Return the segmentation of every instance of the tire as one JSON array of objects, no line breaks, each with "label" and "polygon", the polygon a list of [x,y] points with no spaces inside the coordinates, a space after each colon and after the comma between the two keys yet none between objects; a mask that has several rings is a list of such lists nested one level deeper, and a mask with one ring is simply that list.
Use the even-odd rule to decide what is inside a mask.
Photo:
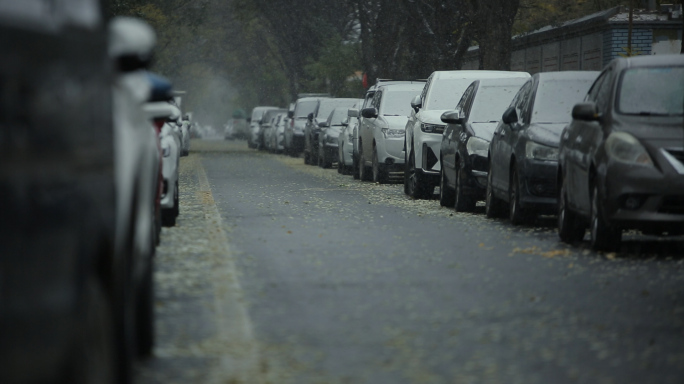
[{"label": "tire", "polygon": [[520,184],[517,169],[518,168],[514,165],[511,172],[511,178],[509,184],[509,219],[513,225],[521,225],[531,222],[530,217],[520,205]]},{"label": "tire", "polygon": [[319,166],[320,166],[325,169],[328,169],[332,167],[332,159],[329,159],[323,146],[321,146],[319,150]]},{"label": "tire", "polygon": [[304,163],[307,165],[311,165],[311,159],[309,153],[310,152],[304,151]]},{"label": "tire", "polygon": [[372,181],[377,183],[384,184],[387,182],[387,174],[380,168],[378,156],[376,147],[374,147],[372,154]]},{"label": "tire", "polygon": [[486,204],[485,211],[486,217],[491,218],[500,218],[505,216],[505,203],[501,199],[497,198],[494,194],[492,183],[493,176],[492,175],[492,168],[490,164],[488,175],[486,194]]},{"label": "tire", "polygon": [[360,180],[365,181],[371,181],[372,179],[372,175],[369,171],[368,173],[368,168],[365,164],[365,158],[364,156],[362,147],[360,147],[359,150],[360,155],[359,164],[359,176]]},{"label": "tire", "polygon": [[564,179],[562,179],[562,185],[560,189],[559,199],[558,222],[558,233],[561,241],[570,244],[581,241],[584,237],[586,228],[578,217],[576,213],[571,210],[567,205],[567,187]]},{"label": "tire", "polygon": [[464,172],[460,166],[460,161],[457,161],[455,165],[456,173],[455,203],[454,205],[456,212],[473,212],[476,206],[476,201],[473,196],[467,194],[464,189]]},{"label": "tire", "polygon": [[619,251],[622,232],[619,228],[615,228],[605,221],[601,213],[601,208],[599,196],[598,184],[595,180],[591,198],[592,203],[591,216],[591,245],[594,250],[599,251],[610,252]]},{"label": "tire", "polygon": [[352,154],[353,159],[352,160],[352,174],[353,178],[357,180],[360,179],[358,160],[358,157]]},{"label": "tire", "polygon": [[179,215],[179,186],[177,181],[176,180],[175,187],[174,202],[173,211],[173,215],[176,217],[180,216]]},{"label": "tire", "polygon": [[405,181],[407,178],[407,190],[409,196],[415,199],[431,199],[433,192],[433,188],[426,186],[426,182],[416,170],[415,165],[415,154],[411,152],[405,175]]},{"label": "tire", "polygon": [[117,372],[117,364],[115,342],[115,327],[112,321],[114,312],[112,303],[97,279],[90,277],[83,288],[85,293],[85,309],[84,324],[80,327],[75,345],[75,350],[72,354],[64,376],[60,382],[64,383],[87,384],[112,384],[123,381],[131,380],[129,372]]},{"label": "tire", "polygon": [[454,191],[449,188],[446,179],[446,177],[443,166],[440,173],[440,205],[446,207],[454,207],[455,203],[455,195]]},{"label": "tire", "polygon": [[139,357],[148,357],[152,355],[154,343],[155,329],[154,325],[155,321],[154,306],[154,288],[152,258],[144,275],[138,296],[136,312],[137,352]]}]

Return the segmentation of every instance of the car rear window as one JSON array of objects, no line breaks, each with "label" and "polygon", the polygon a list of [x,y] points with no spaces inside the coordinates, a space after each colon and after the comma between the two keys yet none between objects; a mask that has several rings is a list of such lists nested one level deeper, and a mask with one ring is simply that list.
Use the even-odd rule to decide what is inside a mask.
[{"label": "car rear window", "polygon": [[540,83],[535,96],[535,102],[532,113],[531,122],[536,123],[569,123],[572,119],[571,112],[574,105],[582,101],[595,80],[595,76],[590,76],[584,78],[549,80]]},{"label": "car rear window", "polygon": [[679,116],[684,115],[684,67],[651,67],[647,68],[635,68],[624,70],[620,80],[617,104],[618,112],[623,114],[640,115]]}]

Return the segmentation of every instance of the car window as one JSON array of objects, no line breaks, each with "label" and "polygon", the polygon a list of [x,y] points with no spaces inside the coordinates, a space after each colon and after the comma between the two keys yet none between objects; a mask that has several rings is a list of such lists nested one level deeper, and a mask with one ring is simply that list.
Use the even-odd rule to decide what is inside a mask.
[{"label": "car window", "polygon": [[603,71],[596,80],[591,87],[586,96],[585,100],[587,101],[596,102],[599,88],[600,89],[601,85],[606,78],[606,71]]},{"label": "car window", "polygon": [[306,118],[309,114],[314,112],[319,101],[313,100],[305,101],[297,102],[295,109],[294,116],[297,118]]},{"label": "car window", "polygon": [[427,95],[427,99],[423,106],[427,110],[441,110],[452,109],[455,104],[460,100],[462,94],[473,81],[472,77],[471,79],[443,79],[433,82],[433,85]]},{"label": "car window", "polygon": [[528,97],[529,98],[531,86],[535,83],[531,80],[526,82],[517,95],[514,106],[516,110],[516,113],[520,122],[523,122],[525,117],[526,117],[525,108]]},{"label": "car window", "polygon": [[612,94],[612,86],[614,82],[612,81],[613,69],[608,67],[605,72],[604,80],[602,82],[597,91],[596,99],[596,103],[599,111],[605,112],[609,107]]},{"label": "car window", "polygon": [[623,71],[620,80],[617,104],[618,112],[623,114],[656,115],[683,116],[684,110],[684,67],[656,67],[654,68],[634,68]]},{"label": "car window", "polygon": [[465,108],[468,99],[474,90],[477,84],[477,82],[473,82],[466,90],[457,104],[455,108],[457,110],[461,110],[465,112]]},{"label": "car window", "polygon": [[380,114],[387,116],[407,116],[411,111],[410,103],[413,97],[415,97],[415,90],[387,90],[384,94],[383,100],[381,100],[379,110]]},{"label": "car window", "polygon": [[382,91],[377,91],[375,94],[371,103],[371,107],[375,108],[379,110],[380,105],[383,93]]},{"label": "car window", "polygon": [[516,84],[479,86],[475,94],[470,106],[465,105],[471,110],[468,113],[468,121],[476,123],[481,123],[498,122],[501,118],[503,111],[505,111],[516,94],[523,84],[521,82]]},{"label": "car window", "polygon": [[567,123],[572,120],[571,113],[572,109],[577,103],[582,101],[594,80],[592,76],[587,77],[556,79],[552,79],[540,82],[534,100],[534,105],[529,123],[530,122],[539,123]]},{"label": "car window", "polygon": [[366,108],[370,106],[370,102],[372,101],[375,94],[375,91],[370,91],[368,92],[367,92],[365,100],[364,100],[362,108]]}]

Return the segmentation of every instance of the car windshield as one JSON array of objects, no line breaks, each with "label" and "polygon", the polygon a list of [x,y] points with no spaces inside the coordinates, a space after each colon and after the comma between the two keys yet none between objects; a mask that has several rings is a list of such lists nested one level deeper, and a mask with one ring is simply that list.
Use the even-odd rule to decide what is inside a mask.
[{"label": "car windshield", "polygon": [[379,111],[382,115],[389,116],[407,116],[411,111],[410,103],[412,99],[416,95],[417,91],[413,90],[400,91],[384,91],[383,98]]},{"label": "car windshield", "polygon": [[257,122],[261,120],[266,110],[261,108],[255,108],[253,111],[251,119],[253,122]]},{"label": "car windshield", "polygon": [[294,115],[297,118],[306,118],[309,114],[314,112],[318,102],[317,100],[312,100],[308,101],[304,101],[296,103]]},{"label": "car windshield", "polygon": [[321,102],[317,115],[318,119],[327,118],[330,114],[335,108],[340,107],[352,108],[357,101],[356,99],[334,99],[330,100],[326,100]]},{"label": "car windshield", "polygon": [[503,113],[510,104],[513,98],[527,79],[522,79],[519,84],[515,85],[491,86],[482,86],[478,88],[468,119],[471,122],[499,122]]},{"label": "car windshield", "polygon": [[332,113],[332,114],[329,120],[330,120],[330,126],[339,126],[347,117],[348,108],[336,108]]},{"label": "car windshield", "polygon": [[658,67],[656,68],[633,68],[625,71],[620,81],[617,103],[618,112],[623,114],[640,115],[684,116],[684,71],[684,67]]},{"label": "car windshield", "polygon": [[463,93],[467,88],[475,79],[448,79],[444,80],[440,79],[432,81],[429,93],[425,102],[424,109],[429,110],[442,110],[453,109],[460,99]]},{"label": "car windshield", "polygon": [[593,77],[556,80],[551,80],[540,82],[535,96],[535,100],[532,115],[530,122],[535,123],[567,123],[572,120],[571,113],[573,106],[584,99],[595,78]]}]

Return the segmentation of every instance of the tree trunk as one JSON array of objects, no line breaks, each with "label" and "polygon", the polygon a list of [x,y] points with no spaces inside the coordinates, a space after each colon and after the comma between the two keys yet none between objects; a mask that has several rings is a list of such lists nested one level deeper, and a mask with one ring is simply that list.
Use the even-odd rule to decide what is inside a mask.
[{"label": "tree trunk", "polygon": [[479,44],[480,69],[491,70],[510,70],[512,45],[511,41],[512,35],[512,28],[519,6],[520,0],[471,0],[470,4],[471,8],[471,24],[474,29],[476,39]]}]

